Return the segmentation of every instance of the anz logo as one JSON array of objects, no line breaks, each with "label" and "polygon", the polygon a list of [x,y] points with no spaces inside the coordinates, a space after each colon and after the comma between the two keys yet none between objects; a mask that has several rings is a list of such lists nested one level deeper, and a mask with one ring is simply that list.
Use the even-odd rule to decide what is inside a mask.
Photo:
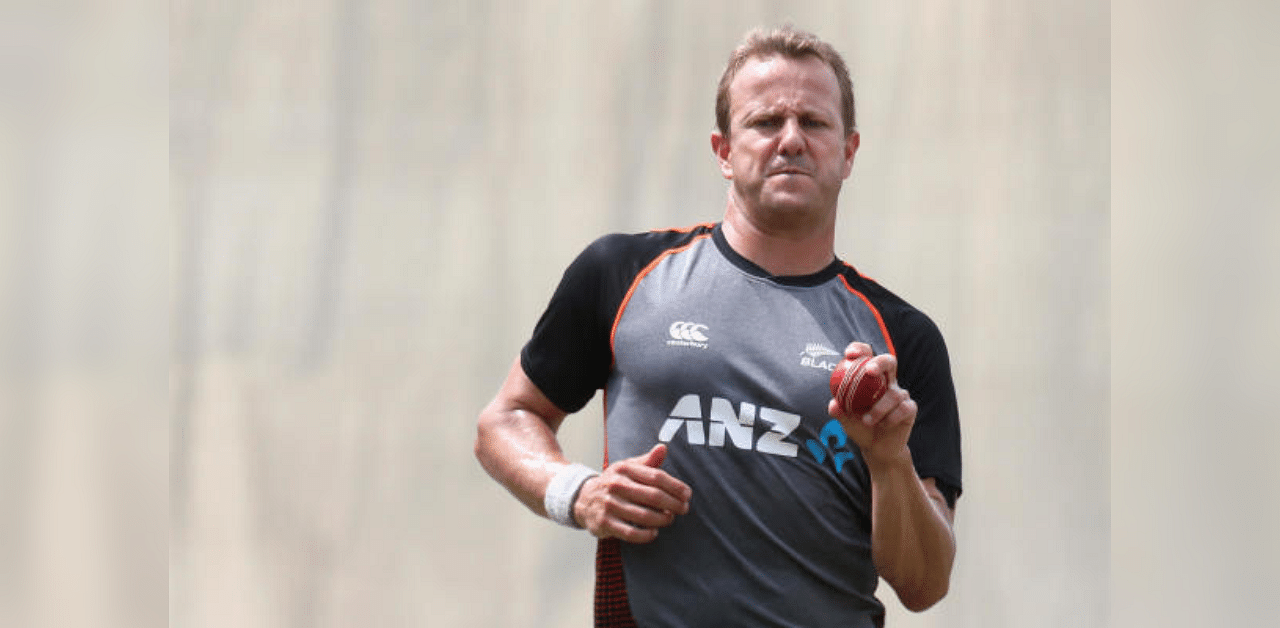
[{"label": "anz logo", "polygon": [[831,419],[823,428],[819,435],[819,440],[808,439],[805,444],[807,449],[819,464],[823,464],[829,456],[836,472],[840,473],[845,462],[854,458],[854,454],[848,446],[848,438],[847,434],[837,419]]},{"label": "anz logo", "polygon": [[[727,438],[736,448],[789,457],[796,457],[798,450],[798,445],[783,440],[801,423],[801,416],[765,407],[758,408],[754,404],[742,402],[736,413],[730,400],[718,397],[711,398],[709,423],[704,423],[701,396],[688,393],[679,400],[660,429],[658,440],[665,443],[671,441],[681,428],[685,428],[687,441],[691,445],[705,445],[713,447],[723,447]],[[769,429],[756,440],[754,426],[757,417],[770,424]]]},{"label": "anz logo", "polygon": [[[734,448],[787,457],[796,457],[801,449],[797,444],[786,440],[802,422],[800,415],[743,401],[735,408],[730,400],[719,397],[711,397],[708,411],[704,416],[702,396],[695,394],[686,394],[678,400],[659,430],[658,441],[665,443],[671,442],[683,428],[688,445],[723,447],[728,443]],[[817,463],[822,465],[829,459],[838,474],[846,463],[855,456],[850,448],[847,435],[838,421],[832,418],[823,428],[818,440],[806,439],[805,448]],[[757,418],[768,428],[757,437],[756,432]]]}]

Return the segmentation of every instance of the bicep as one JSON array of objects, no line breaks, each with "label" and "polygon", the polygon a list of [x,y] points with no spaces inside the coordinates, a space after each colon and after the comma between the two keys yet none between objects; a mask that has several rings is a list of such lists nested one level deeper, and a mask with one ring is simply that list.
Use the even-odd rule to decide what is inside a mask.
[{"label": "bicep", "polygon": [[549,427],[553,433],[557,430],[567,413],[562,410],[551,401],[526,374],[518,356],[513,362],[504,381],[489,408],[498,414],[507,415],[514,413],[534,415]]}]

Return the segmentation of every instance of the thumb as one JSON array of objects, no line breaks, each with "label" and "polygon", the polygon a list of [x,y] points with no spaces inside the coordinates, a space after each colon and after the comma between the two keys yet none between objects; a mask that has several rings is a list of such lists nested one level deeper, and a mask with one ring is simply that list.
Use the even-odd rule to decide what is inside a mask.
[{"label": "thumb", "polygon": [[667,448],[665,444],[657,444],[650,451],[643,455],[642,459],[642,463],[646,466],[654,468],[660,467],[666,457],[667,452]]}]

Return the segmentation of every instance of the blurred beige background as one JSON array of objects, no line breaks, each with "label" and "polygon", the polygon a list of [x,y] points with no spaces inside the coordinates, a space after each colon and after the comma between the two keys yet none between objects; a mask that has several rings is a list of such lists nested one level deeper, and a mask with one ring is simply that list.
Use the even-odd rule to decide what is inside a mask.
[{"label": "blurred beige background", "polygon": [[1176,0],[1154,9],[1141,3],[1117,3],[1112,17],[1116,36],[1113,51],[1113,294],[1112,514],[1113,626],[1273,626],[1280,615],[1280,465],[1280,416],[1276,402],[1280,340],[1280,184],[1280,127],[1274,120],[1280,105],[1280,88],[1274,78],[1280,51],[1274,26],[1280,18],[1280,4],[1237,0],[1213,4]]},{"label": "blurred beige background", "polygon": [[[960,552],[950,596],[924,615],[908,615],[883,587],[893,626],[1068,626],[1104,624],[1109,612],[1109,19],[1107,3],[1056,1],[1027,5],[996,2],[471,2],[212,3],[179,0],[170,4],[170,200],[173,216],[170,477],[170,626],[205,627],[589,626],[594,541],[531,515],[486,476],[471,455],[476,413],[490,399],[568,262],[597,235],[719,219],[726,193],[709,148],[714,87],[727,54],[750,26],[791,21],[835,43],[853,68],[863,144],[842,201],[838,252],[933,316],[949,341],[962,411],[966,487],[957,522]],[[561,437],[573,457],[594,464],[600,460],[599,400],[567,422]]]},{"label": "blurred beige background", "polygon": [[142,2],[128,0],[88,7],[75,2],[0,3],[0,626],[26,628],[110,628],[160,625],[166,612],[150,598],[165,587],[165,496],[167,429],[164,383],[169,353],[165,189],[167,149],[164,16]]},{"label": "blurred beige background", "polygon": [[[1053,1],[1014,6],[984,2],[748,4],[473,4],[466,8],[410,3],[0,2],[0,626],[82,628],[172,626],[588,626],[591,541],[527,515],[470,461],[471,426],[571,256],[598,233],[717,219],[724,194],[708,152],[712,86],[728,51],[747,27],[792,19],[834,41],[853,62],[865,144],[845,196],[840,253],[934,314],[952,345],[965,421],[966,485],[958,528],[962,549],[951,596],[927,614],[907,617],[888,599],[897,626],[1271,626],[1280,614],[1280,504],[1274,356],[1280,352],[1280,183],[1274,2],[1117,2],[1107,7]],[[599,460],[598,404],[564,428],[570,451],[587,462]],[[167,597],[162,527],[169,522]]]}]

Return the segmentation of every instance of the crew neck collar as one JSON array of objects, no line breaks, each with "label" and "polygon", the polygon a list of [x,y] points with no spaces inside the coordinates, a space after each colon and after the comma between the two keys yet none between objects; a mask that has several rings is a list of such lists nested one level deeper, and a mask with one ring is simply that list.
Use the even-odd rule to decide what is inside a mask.
[{"label": "crew neck collar", "polygon": [[835,277],[841,270],[844,264],[838,257],[834,257],[831,263],[824,268],[814,273],[805,275],[777,276],[773,275],[758,265],[744,257],[732,248],[723,232],[723,223],[717,223],[712,233],[712,239],[722,254],[733,264],[745,273],[772,281],[783,285],[801,287],[817,286]]}]

